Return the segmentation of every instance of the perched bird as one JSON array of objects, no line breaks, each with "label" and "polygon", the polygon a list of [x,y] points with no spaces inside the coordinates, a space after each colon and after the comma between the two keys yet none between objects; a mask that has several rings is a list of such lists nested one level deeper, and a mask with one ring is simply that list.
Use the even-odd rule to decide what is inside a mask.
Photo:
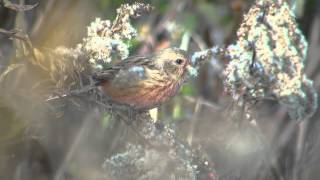
[{"label": "perched bird", "polygon": [[93,79],[97,82],[96,84],[110,99],[116,103],[128,106],[136,110],[148,110],[167,100],[176,93],[183,82],[187,73],[187,69],[190,68],[190,62],[186,53],[186,52],[177,48],[168,48],[149,56],[138,56],[130,57],[117,63],[111,67],[107,68],[93,76]]}]

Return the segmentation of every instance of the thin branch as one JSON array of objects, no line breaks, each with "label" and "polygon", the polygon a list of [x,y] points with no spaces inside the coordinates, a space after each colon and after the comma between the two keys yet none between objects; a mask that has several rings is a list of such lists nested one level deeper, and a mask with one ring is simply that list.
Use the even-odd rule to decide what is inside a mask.
[{"label": "thin branch", "polygon": [[22,11],[26,11],[31,10],[37,6],[38,6],[38,3],[37,3],[33,5],[29,5],[17,4],[13,3],[8,0],[3,0],[4,6],[5,7],[12,10],[20,12]]}]

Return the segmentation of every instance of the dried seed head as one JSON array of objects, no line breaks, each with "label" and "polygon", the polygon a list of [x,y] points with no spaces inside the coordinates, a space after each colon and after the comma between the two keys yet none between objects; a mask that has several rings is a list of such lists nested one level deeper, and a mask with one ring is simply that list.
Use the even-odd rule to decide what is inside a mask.
[{"label": "dried seed head", "polygon": [[295,17],[287,3],[280,0],[257,0],[255,5],[251,7],[248,13],[244,15],[244,19],[237,33],[238,39],[236,43],[228,47],[226,53],[231,61],[228,65],[224,73],[226,77],[225,84],[229,92],[235,97],[242,97],[245,93],[249,99],[257,99],[267,97],[271,95],[276,97],[280,102],[288,108],[292,119],[302,120],[313,114],[317,106],[316,101],[316,94],[312,87],[312,81],[308,79],[304,73],[304,62],[306,58],[307,46],[306,40],[299,29],[295,20]]}]

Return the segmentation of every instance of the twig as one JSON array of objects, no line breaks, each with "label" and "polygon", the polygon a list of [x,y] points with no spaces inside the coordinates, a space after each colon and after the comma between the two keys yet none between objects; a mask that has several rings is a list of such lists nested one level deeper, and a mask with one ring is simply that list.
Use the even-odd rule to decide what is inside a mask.
[{"label": "twig", "polygon": [[194,33],[191,35],[191,37],[198,46],[200,49],[201,50],[205,50],[207,48],[206,44],[198,34]]},{"label": "twig", "polygon": [[7,30],[0,28],[0,33],[5,35],[9,37],[10,38],[14,38],[22,41],[23,42],[24,42],[28,49],[30,54],[31,54],[32,58],[34,58],[36,60],[37,58],[34,51],[33,46],[29,37],[29,36],[20,30],[18,29]]},{"label": "twig", "polygon": [[8,0],[3,0],[4,6],[5,7],[12,10],[17,11],[26,11],[31,10],[37,6],[38,6],[38,3],[34,4],[35,5],[31,5],[15,4],[13,3]]},{"label": "twig", "polygon": [[96,87],[91,85],[86,85],[88,86],[85,86],[81,89],[73,90],[68,93],[55,96],[47,98],[45,101],[47,102],[58,99],[70,96],[76,96],[81,94],[86,93],[94,89],[96,89]]},{"label": "twig", "polygon": [[212,102],[205,100],[202,98],[195,98],[191,96],[183,96],[184,99],[190,102],[194,103],[198,103],[202,106],[204,106],[208,107],[213,110],[216,111],[221,110],[222,108],[221,106]]},{"label": "twig", "polygon": [[196,103],[194,109],[194,111],[192,121],[190,125],[189,133],[187,137],[187,141],[190,147],[191,146],[192,146],[193,137],[194,133],[195,126],[197,123],[195,122],[199,119],[197,118],[198,116],[200,111],[201,105],[201,98],[199,98],[201,97],[197,98]]},{"label": "twig", "polygon": [[302,168],[303,164],[301,164],[303,158],[304,150],[305,141],[308,128],[309,121],[307,120],[306,120],[298,124],[298,132],[296,144],[295,151],[295,162],[293,168],[293,180],[297,180],[302,179],[300,174],[301,166]]}]

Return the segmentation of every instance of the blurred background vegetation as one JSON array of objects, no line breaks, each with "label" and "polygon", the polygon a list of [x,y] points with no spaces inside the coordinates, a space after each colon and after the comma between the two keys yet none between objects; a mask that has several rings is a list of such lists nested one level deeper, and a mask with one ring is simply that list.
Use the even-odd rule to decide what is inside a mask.
[{"label": "blurred background vegetation", "polygon": [[[200,149],[208,155],[221,179],[232,180],[269,179],[292,179],[291,175],[296,154],[299,125],[288,117],[287,111],[274,101],[266,100],[257,104],[256,117],[254,126],[241,114],[242,110],[233,103],[231,98],[225,93],[221,75],[225,63],[222,59],[220,64],[209,61],[201,68],[198,76],[188,81],[181,89],[180,93],[169,102],[159,107],[158,120],[173,126],[178,136],[195,149]],[[37,99],[36,92],[27,88],[41,80],[41,74],[34,72],[27,77],[12,76],[10,83],[11,90],[0,92],[0,179],[29,180],[44,179],[107,179],[102,165],[106,158],[121,150],[126,142],[126,130],[120,122],[113,121],[110,114],[98,115],[94,112],[88,111],[79,112],[76,108],[63,109],[64,114],[46,112],[45,107]],[[252,6],[253,0],[151,0],[142,2],[151,4],[154,8],[150,13],[131,22],[138,30],[139,35],[137,40],[130,42],[130,55],[147,54],[171,46],[180,46],[184,36],[190,36],[189,53],[217,45],[224,47],[234,42],[236,37],[236,32],[242,20],[242,16]],[[115,19],[117,9],[121,4],[134,2],[121,0],[20,0],[26,4],[38,4],[34,9],[23,12],[16,12],[4,7],[0,2],[0,28],[8,30],[15,28],[21,29],[29,35],[34,47],[48,49],[60,46],[73,47],[85,37],[88,25],[97,17],[104,19]],[[320,87],[320,0],[288,0],[288,4],[295,5],[295,13],[300,27],[309,42],[308,56],[305,70],[309,77],[314,80],[314,85],[318,92]],[[319,119],[320,115],[318,110],[305,126],[306,130],[304,139],[302,159],[299,166],[299,179],[308,180],[319,179],[320,157]],[[0,33],[0,73],[16,60],[16,50],[20,46]],[[198,179],[210,179],[210,177],[198,177]],[[13,95],[18,92],[24,96]],[[34,97],[34,101],[29,101]]]}]

